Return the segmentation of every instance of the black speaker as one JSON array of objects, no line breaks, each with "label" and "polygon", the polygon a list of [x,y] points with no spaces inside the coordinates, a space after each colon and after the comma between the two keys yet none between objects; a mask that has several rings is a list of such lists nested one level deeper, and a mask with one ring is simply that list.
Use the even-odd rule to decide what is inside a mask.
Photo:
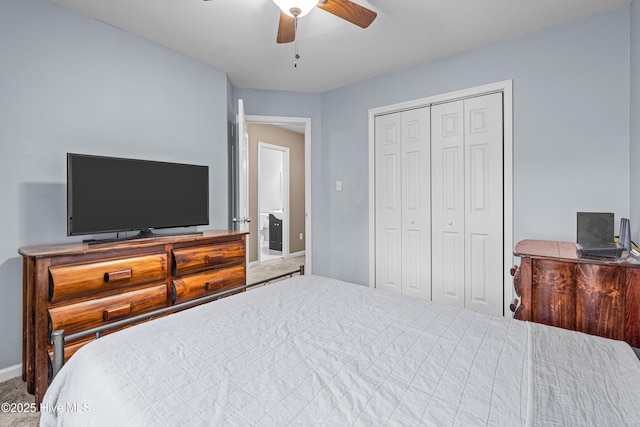
[{"label": "black speaker", "polygon": [[577,243],[584,244],[591,244],[612,243],[614,240],[614,213],[577,212]]}]

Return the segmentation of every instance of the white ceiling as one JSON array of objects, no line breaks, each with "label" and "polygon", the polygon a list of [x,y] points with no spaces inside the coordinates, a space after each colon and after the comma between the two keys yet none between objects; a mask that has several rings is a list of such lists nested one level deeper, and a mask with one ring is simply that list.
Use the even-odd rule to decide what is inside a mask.
[{"label": "white ceiling", "polygon": [[378,13],[377,19],[366,29],[362,29],[322,10],[316,8],[300,20],[298,31],[298,47],[301,57],[294,69],[294,44],[275,44],[280,9],[270,0],[52,0],[58,3],[116,27],[211,65],[226,72],[235,87],[261,89],[313,92],[322,92],[421,63],[447,56],[629,3],[631,0],[353,0],[357,3]]}]

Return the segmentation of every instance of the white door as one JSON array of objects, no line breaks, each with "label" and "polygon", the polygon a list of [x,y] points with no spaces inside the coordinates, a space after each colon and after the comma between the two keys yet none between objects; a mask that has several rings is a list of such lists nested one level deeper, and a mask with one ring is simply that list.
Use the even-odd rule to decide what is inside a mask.
[{"label": "white door", "polygon": [[432,281],[432,297],[434,301],[439,301],[464,307],[464,235],[465,231],[464,206],[464,133],[463,100],[432,106],[431,166],[432,170]]},{"label": "white door", "polygon": [[429,107],[376,117],[375,123],[376,215],[376,287],[430,300],[430,263],[424,261],[430,259],[430,230],[429,155]]},{"label": "white door", "polygon": [[402,249],[401,245],[402,223],[401,200],[401,128],[400,113],[378,116],[375,120],[375,182],[376,194],[375,199],[376,225],[375,242],[376,254],[376,287],[401,294],[401,261]]},{"label": "white door", "polygon": [[431,269],[429,260],[431,259],[430,220],[431,207],[430,200],[430,107],[401,112],[402,150],[402,221],[402,293],[408,295],[425,299],[431,299]]},{"label": "white door", "polygon": [[502,94],[497,93],[448,103],[432,106],[432,231],[432,295],[434,300],[463,306],[481,312],[501,315],[503,311],[503,157]]},{"label": "white door", "polygon": [[503,314],[503,151],[503,125],[502,92],[465,100],[465,186],[466,190],[465,229],[465,306],[479,312],[491,314]]},{"label": "white door", "polygon": [[[251,220],[249,214],[249,210],[248,169],[248,136],[246,126],[243,99],[238,100],[237,133],[237,153],[236,157],[237,161],[237,174],[236,178],[237,182],[237,193],[235,211],[233,222],[236,231],[240,231],[249,232],[249,224]],[[250,237],[247,233],[245,245],[248,249],[250,246]],[[249,249],[246,252],[247,257],[246,264],[248,267],[249,261]]]}]

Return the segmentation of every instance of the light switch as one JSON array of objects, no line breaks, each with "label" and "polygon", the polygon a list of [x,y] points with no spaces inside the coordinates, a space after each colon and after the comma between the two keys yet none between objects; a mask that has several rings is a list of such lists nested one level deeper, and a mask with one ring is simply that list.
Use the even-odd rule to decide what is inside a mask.
[{"label": "light switch", "polygon": [[337,182],[336,180],[336,191],[341,191],[342,189],[342,183],[339,179]]}]

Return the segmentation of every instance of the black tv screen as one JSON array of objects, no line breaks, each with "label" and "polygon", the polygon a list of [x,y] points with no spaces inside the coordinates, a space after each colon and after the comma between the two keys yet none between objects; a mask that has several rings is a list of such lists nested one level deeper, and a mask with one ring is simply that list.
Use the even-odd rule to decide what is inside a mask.
[{"label": "black tv screen", "polygon": [[204,166],[153,161],[67,153],[67,177],[68,235],[81,235],[136,230],[146,231],[152,229],[205,225],[209,224],[208,175],[208,167]]}]

